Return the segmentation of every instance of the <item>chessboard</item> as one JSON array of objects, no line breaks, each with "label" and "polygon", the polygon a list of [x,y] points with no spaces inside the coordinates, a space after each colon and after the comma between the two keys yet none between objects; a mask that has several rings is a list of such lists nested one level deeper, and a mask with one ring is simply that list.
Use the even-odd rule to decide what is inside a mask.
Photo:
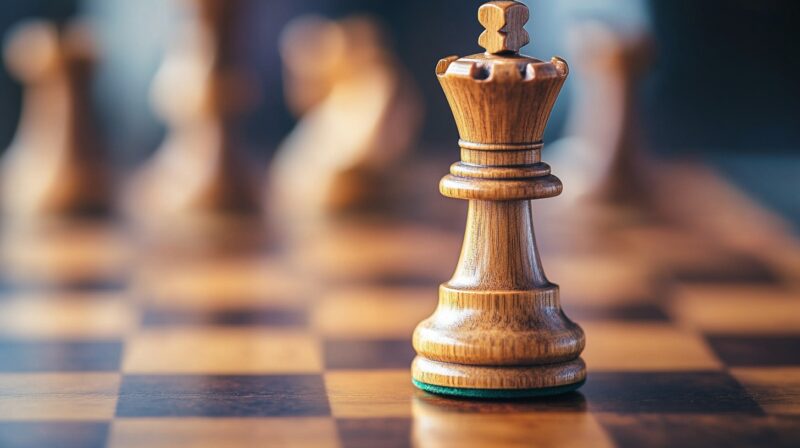
[{"label": "chessboard", "polygon": [[[436,308],[437,285],[447,279],[457,260],[463,229],[464,203],[437,197],[434,178],[428,185],[431,206],[415,205],[433,219],[367,219],[333,225],[293,246],[275,244],[256,250],[146,255],[142,243],[114,224],[55,225],[32,237],[4,241],[4,281],[0,290],[0,447],[73,447],[280,446],[284,447],[523,446],[798,446],[800,439],[800,279],[772,259],[793,259],[796,241],[784,234],[783,257],[764,257],[699,226],[631,224],[625,231],[598,235],[605,243],[577,251],[559,242],[559,225],[537,217],[537,231],[548,276],[561,286],[564,311],[587,331],[588,382],[576,392],[561,396],[513,401],[462,400],[431,395],[412,387],[409,366],[415,354],[410,341],[413,328]],[[730,212],[769,216],[750,203]],[[714,188],[706,188],[704,200],[732,204],[712,197]]]}]

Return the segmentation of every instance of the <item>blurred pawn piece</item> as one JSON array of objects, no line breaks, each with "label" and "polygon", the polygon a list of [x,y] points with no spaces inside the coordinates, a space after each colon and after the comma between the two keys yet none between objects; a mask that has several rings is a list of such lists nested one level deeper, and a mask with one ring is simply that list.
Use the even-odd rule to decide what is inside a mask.
[{"label": "blurred pawn piece", "polygon": [[285,93],[290,109],[301,118],[295,129],[281,145],[271,166],[271,191],[280,213],[296,229],[296,222],[317,223],[343,216],[361,216],[365,213],[387,211],[387,207],[398,202],[392,198],[397,189],[397,166],[415,141],[420,123],[422,107],[416,87],[390,50],[379,25],[368,17],[354,17],[335,22],[319,17],[305,17],[290,23],[283,32],[280,48],[285,70]]},{"label": "blurred pawn piece", "polygon": [[248,154],[243,146],[239,126],[241,117],[257,105],[259,96],[255,81],[238,57],[239,41],[236,37],[237,25],[244,11],[240,0],[192,0],[187,2],[192,15],[178,32],[153,82],[152,97],[155,109],[167,122],[168,134],[162,145],[132,180],[125,199],[125,207],[146,238],[161,241],[197,243],[210,240],[213,244],[233,242],[241,237],[260,238],[261,210],[260,188]]},{"label": "blurred pawn piece", "polygon": [[112,207],[111,168],[95,126],[90,95],[96,52],[88,24],[73,21],[60,30],[55,24],[42,21],[31,21],[18,25],[6,40],[5,57],[8,70],[24,84],[23,106],[18,130],[2,164],[2,210],[6,219],[2,237],[2,273],[6,281],[29,284],[81,284],[114,280],[126,263],[126,253],[110,225]]},{"label": "blurred pawn piece", "polygon": [[603,221],[613,227],[626,223],[634,223],[648,218],[648,208],[652,200],[649,182],[648,166],[642,155],[645,151],[639,133],[637,88],[652,62],[653,45],[649,36],[643,29],[624,29],[599,20],[587,20],[573,25],[569,32],[568,44],[573,55],[576,83],[565,137],[551,146],[553,164],[572,185],[564,191],[564,199],[560,205],[568,208],[571,216],[576,213],[584,218]]},{"label": "blurred pawn piece", "polygon": [[55,24],[42,21],[29,21],[17,26],[6,40],[5,59],[9,72],[22,82],[24,89],[22,112],[17,132],[2,162],[0,176],[3,213],[8,220],[28,228],[33,224],[41,225],[57,221],[109,215],[112,199],[110,168],[94,122],[90,96],[93,71],[96,57],[94,44],[87,23],[72,23],[60,31]]}]

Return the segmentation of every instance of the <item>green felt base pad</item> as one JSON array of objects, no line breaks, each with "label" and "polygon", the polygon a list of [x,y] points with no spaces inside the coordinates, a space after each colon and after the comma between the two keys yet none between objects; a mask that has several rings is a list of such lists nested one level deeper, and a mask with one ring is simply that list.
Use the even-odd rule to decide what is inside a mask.
[{"label": "green felt base pad", "polygon": [[467,398],[490,399],[505,399],[539,397],[548,396],[571,392],[581,387],[586,380],[575,383],[561,386],[547,388],[525,389],[484,389],[458,388],[434,385],[422,382],[412,379],[413,384],[420,389],[433,394]]}]

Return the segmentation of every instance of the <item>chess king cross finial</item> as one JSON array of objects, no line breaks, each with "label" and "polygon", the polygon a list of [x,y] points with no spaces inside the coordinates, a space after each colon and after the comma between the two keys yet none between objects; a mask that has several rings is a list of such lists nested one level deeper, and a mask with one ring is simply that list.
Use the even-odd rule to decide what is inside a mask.
[{"label": "chess king cross finial", "polygon": [[488,2],[480,7],[478,13],[479,22],[484,26],[485,30],[479,37],[479,45],[485,49],[487,53],[492,54],[511,52],[516,53],[531,40],[524,26],[529,19],[529,9],[523,4],[516,1],[505,0]]}]

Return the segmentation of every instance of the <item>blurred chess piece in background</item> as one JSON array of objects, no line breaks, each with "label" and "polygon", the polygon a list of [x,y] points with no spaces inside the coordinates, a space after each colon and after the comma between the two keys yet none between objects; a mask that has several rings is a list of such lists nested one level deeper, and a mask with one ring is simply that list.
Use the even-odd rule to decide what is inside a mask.
[{"label": "blurred chess piece in background", "polygon": [[97,53],[88,22],[74,21],[59,27],[53,23],[42,21],[29,21],[15,26],[6,41],[5,58],[9,72],[23,83],[24,93],[18,130],[2,162],[0,181],[2,185],[2,207],[5,220],[0,244],[1,268],[4,281],[38,284],[84,284],[93,274],[109,272],[109,277],[125,261],[126,253],[117,242],[115,233],[111,228],[114,197],[111,162],[95,121],[91,95]]},{"label": "blurred chess piece in background", "polygon": [[[543,246],[554,245],[553,240],[572,248],[610,251],[633,250],[642,262],[666,270],[701,271],[712,272],[721,270],[743,255],[761,259],[796,278],[800,268],[800,262],[790,259],[797,244],[779,236],[789,234],[782,224],[723,181],[710,168],[675,160],[658,160],[649,153],[640,132],[639,89],[653,62],[655,46],[651,36],[645,28],[633,26],[617,26],[607,21],[595,19],[579,21],[567,33],[575,84],[575,92],[564,138],[544,148],[552,153],[552,165],[565,181],[564,201],[544,204],[546,213],[565,214],[565,219],[543,219],[544,234],[555,238],[542,238]],[[712,203],[714,213],[708,213]]]},{"label": "blurred chess piece in background", "polygon": [[638,105],[641,82],[651,65],[654,47],[650,36],[644,29],[632,27],[619,27],[601,20],[594,19],[577,22],[568,32],[568,48],[572,55],[575,90],[564,137],[550,145],[552,166],[557,169],[570,187],[565,189],[561,204],[553,205],[567,208],[570,214],[576,213],[597,223],[598,219],[612,226],[647,219],[652,199],[650,173],[643,141],[639,133],[640,128]]},{"label": "blurred chess piece in background", "polygon": [[285,94],[289,107],[301,119],[296,127],[280,146],[272,163],[270,175],[270,192],[282,217],[291,223],[319,221],[334,217],[383,210],[399,201],[390,199],[396,191],[393,181],[398,178],[396,165],[408,152],[416,139],[421,122],[422,106],[416,86],[392,53],[380,26],[372,19],[365,17],[351,17],[337,22],[319,17],[303,17],[290,23],[283,32],[280,45],[285,74]]},{"label": "blurred chess piece in background", "polygon": [[152,99],[155,108],[168,124],[168,133],[162,145],[132,180],[125,198],[126,209],[144,232],[161,240],[202,237],[208,234],[241,234],[241,225],[255,229],[261,222],[261,195],[256,171],[242,140],[239,127],[241,117],[257,105],[260,96],[255,80],[238,57],[239,44],[237,25],[244,11],[240,0],[189,0],[190,16],[178,31],[153,82]]},{"label": "blurred chess piece in background", "polygon": [[55,24],[43,21],[28,21],[16,26],[7,36],[4,55],[8,71],[23,84],[24,92],[21,116],[16,134],[2,161],[0,176],[2,196],[2,208],[8,224],[20,224],[24,227],[87,217],[108,217],[112,207],[113,196],[109,162],[94,120],[91,99],[92,81],[96,55],[95,45],[87,23],[72,22],[60,30]]}]

